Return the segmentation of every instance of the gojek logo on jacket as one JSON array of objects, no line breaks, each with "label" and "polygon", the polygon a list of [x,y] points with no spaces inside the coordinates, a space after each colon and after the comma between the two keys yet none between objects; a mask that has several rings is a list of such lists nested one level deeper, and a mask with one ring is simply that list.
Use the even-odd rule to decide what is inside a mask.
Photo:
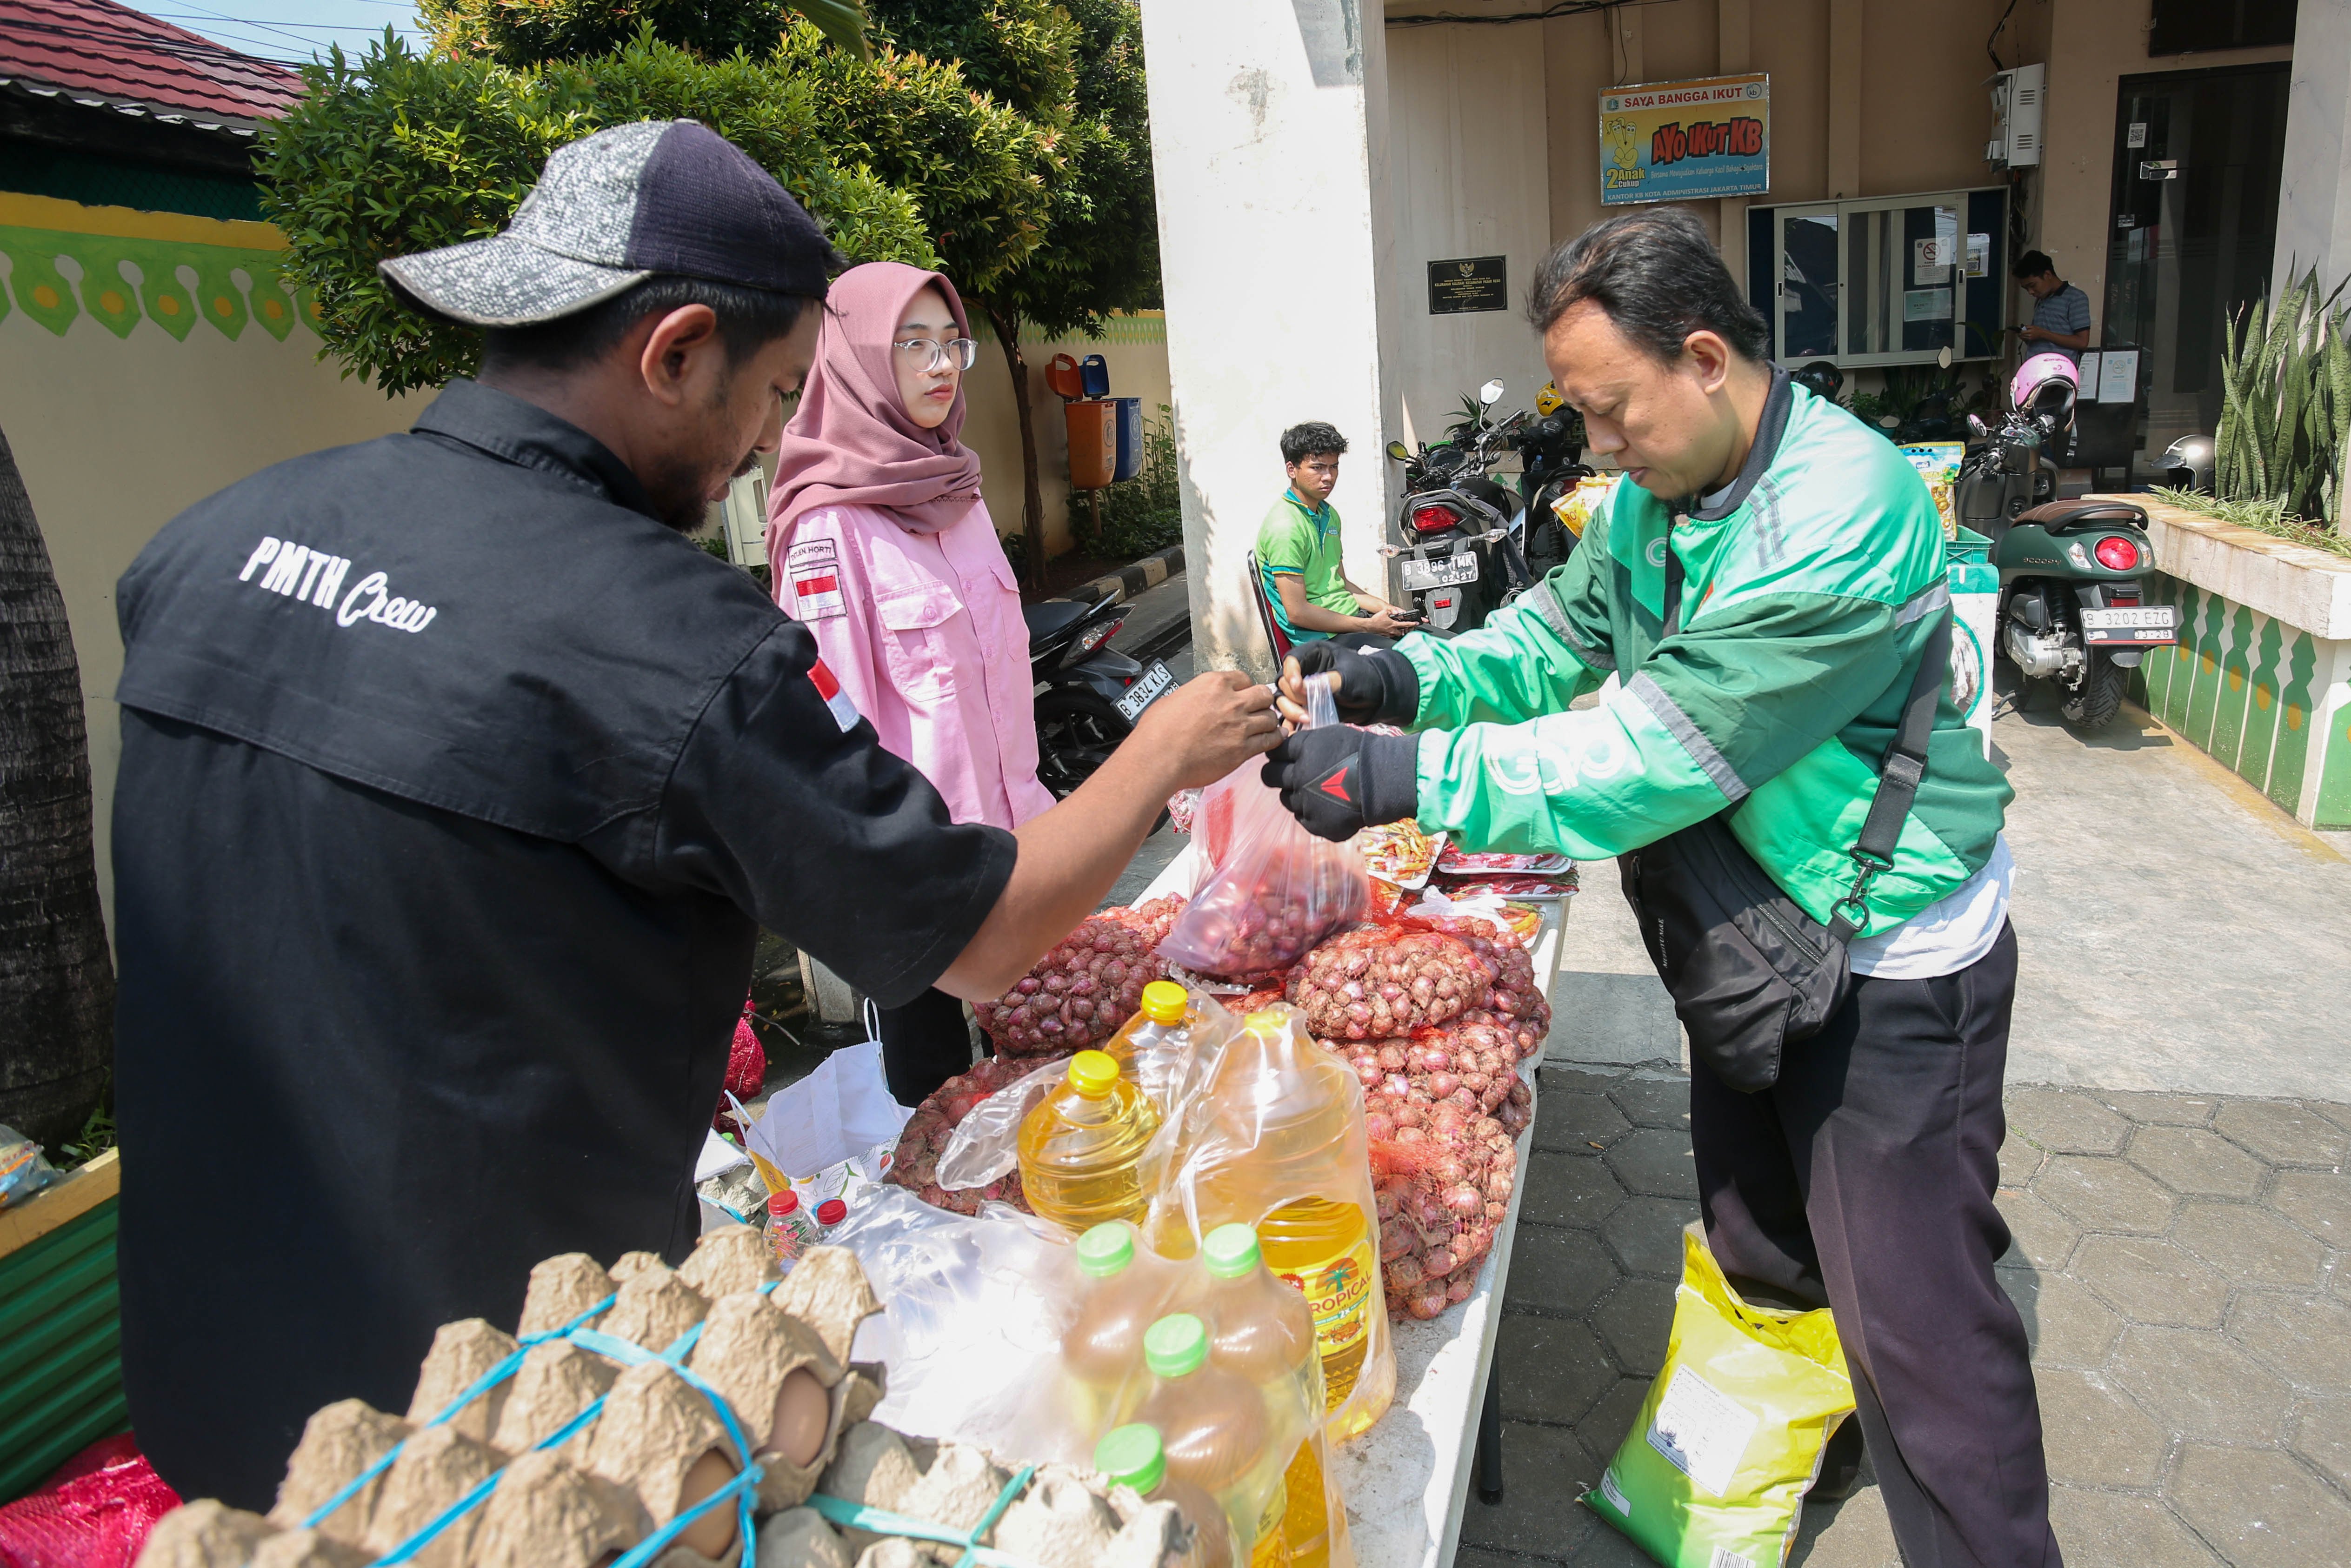
[{"label": "gojek logo on jacket", "polygon": [[364,620],[413,633],[423,631],[436,616],[438,608],[391,593],[387,574],[380,570],[368,573],[337,601],[352,563],[349,559],[265,535],[237,576],[240,582],[255,582],[256,571],[267,569],[257,580],[257,587],[333,612],[337,626],[348,628]]}]

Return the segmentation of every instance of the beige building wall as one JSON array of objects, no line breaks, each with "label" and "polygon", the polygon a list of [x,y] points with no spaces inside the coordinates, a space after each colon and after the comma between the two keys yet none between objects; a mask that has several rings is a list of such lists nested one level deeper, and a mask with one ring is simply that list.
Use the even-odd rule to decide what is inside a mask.
[{"label": "beige building wall", "polygon": [[[1073,549],[1064,402],[1045,384],[1045,369],[1055,353],[1065,353],[1077,360],[1099,352],[1106,361],[1113,395],[1140,397],[1145,421],[1166,421],[1162,406],[1172,405],[1164,318],[1157,310],[1112,318],[1101,340],[1049,340],[1024,333],[1022,350],[1027,362],[1049,557]],[[962,439],[981,459],[983,497],[999,537],[1021,532],[1023,488],[1018,409],[1004,353],[992,331],[980,328],[978,357],[966,380],[967,413]]]},{"label": "beige building wall", "polygon": [[[283,246],[274,228],[0,193],[0,264],[8,267],[8,312],[0,319],[0,417],[42,528],[68,610],[89,717],[99,884],[111,919],[110,812],[120,741],[114,692],[123,663],[113,594],[117,579],[162,526],[187,506],[268,465],[311,451],[406,428],[426,398],[390,399],[317,360],[318,337],[293,324],[282,340],[261,326],[273,290],[234,282],[244,267],[230,268],[232,340],[220,322],[219,262],[233,254],[253,259]],[[180,292],[161,291],[143,265],[140,289],[103,282],[96,240],[149,257],[179,258]],[[116,318],[133,313],[120,337],[100,318],[110,292]],[[182,340],[158,323],[189,321]],[[47,326],[72,307],[62,333]]]}]

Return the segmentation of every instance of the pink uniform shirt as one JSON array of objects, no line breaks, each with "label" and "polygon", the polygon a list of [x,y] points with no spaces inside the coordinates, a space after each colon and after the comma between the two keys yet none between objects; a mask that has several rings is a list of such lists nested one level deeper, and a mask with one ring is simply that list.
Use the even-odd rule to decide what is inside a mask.
[{"label": "pink uniform shirt", "polygon": [[938,789],[956,821],[1013,829],[1055,803],[1037,778],[1038,754],[1028,635],[1016,581],[983,502],[975,502],[962,518],[936,533],[908,529],[887,510],[859,505],[822,505],[800,514],[771,548],[778,604],[814,634],[821,655],[860,712],[874,724],[882,747],[915,767]]}]

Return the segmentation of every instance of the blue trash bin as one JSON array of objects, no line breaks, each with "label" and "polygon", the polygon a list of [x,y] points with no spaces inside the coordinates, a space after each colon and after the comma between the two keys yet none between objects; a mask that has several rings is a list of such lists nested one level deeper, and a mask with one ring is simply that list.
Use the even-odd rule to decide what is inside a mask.
[{"label": "blue trash bin", "polygon": [[1140,397],[1123,397],[1111,400],[1114,405],[1115,447],[1114,482],[1132,479],[1139,473],[1143,461],[1143,430]]},{"label": "blue trash bin", "polygon": [[1110,381],[1106,362],[1102,355],[1093,354],[1082,358],[1080,365],[1082,391],[1087,398],[1102,398],[1109,395]]}]

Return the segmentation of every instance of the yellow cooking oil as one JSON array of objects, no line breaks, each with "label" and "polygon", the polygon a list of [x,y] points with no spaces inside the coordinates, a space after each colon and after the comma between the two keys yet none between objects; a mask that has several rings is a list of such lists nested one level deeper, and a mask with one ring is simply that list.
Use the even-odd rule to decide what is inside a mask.
[{"label": "yellow cooking oil", "polygon": [[[1326,1411],[1337,1411],[1356,1385],[1371,1345],[1372,1314],[1385,1309],[1379,1287],[1374,1243],[1360,1207],[1311,1196],[1278,1207],[1258,1223],[1257,1232],[1265,1264],[1275,1275],[1304,1295],[1312,1319],[1323,1377]],[[1381,1412],[1373,1409],[1331,1436],[1342,1441],[1368,1427]]]},{"label": "yellow cooking oil", "polygon": [[1062,1082],[1023,1118],[1018,1140],[1018,1159],[1024,1194],[1035,1213],[1078,1233],[1112,1220],[1141,1221],[1147,1207],[1138,1165],[1160,1122],[1152,1099],[1121,1074],[1119,1061],[1102,1051],[1088,1050],[1071,1057]]}]

